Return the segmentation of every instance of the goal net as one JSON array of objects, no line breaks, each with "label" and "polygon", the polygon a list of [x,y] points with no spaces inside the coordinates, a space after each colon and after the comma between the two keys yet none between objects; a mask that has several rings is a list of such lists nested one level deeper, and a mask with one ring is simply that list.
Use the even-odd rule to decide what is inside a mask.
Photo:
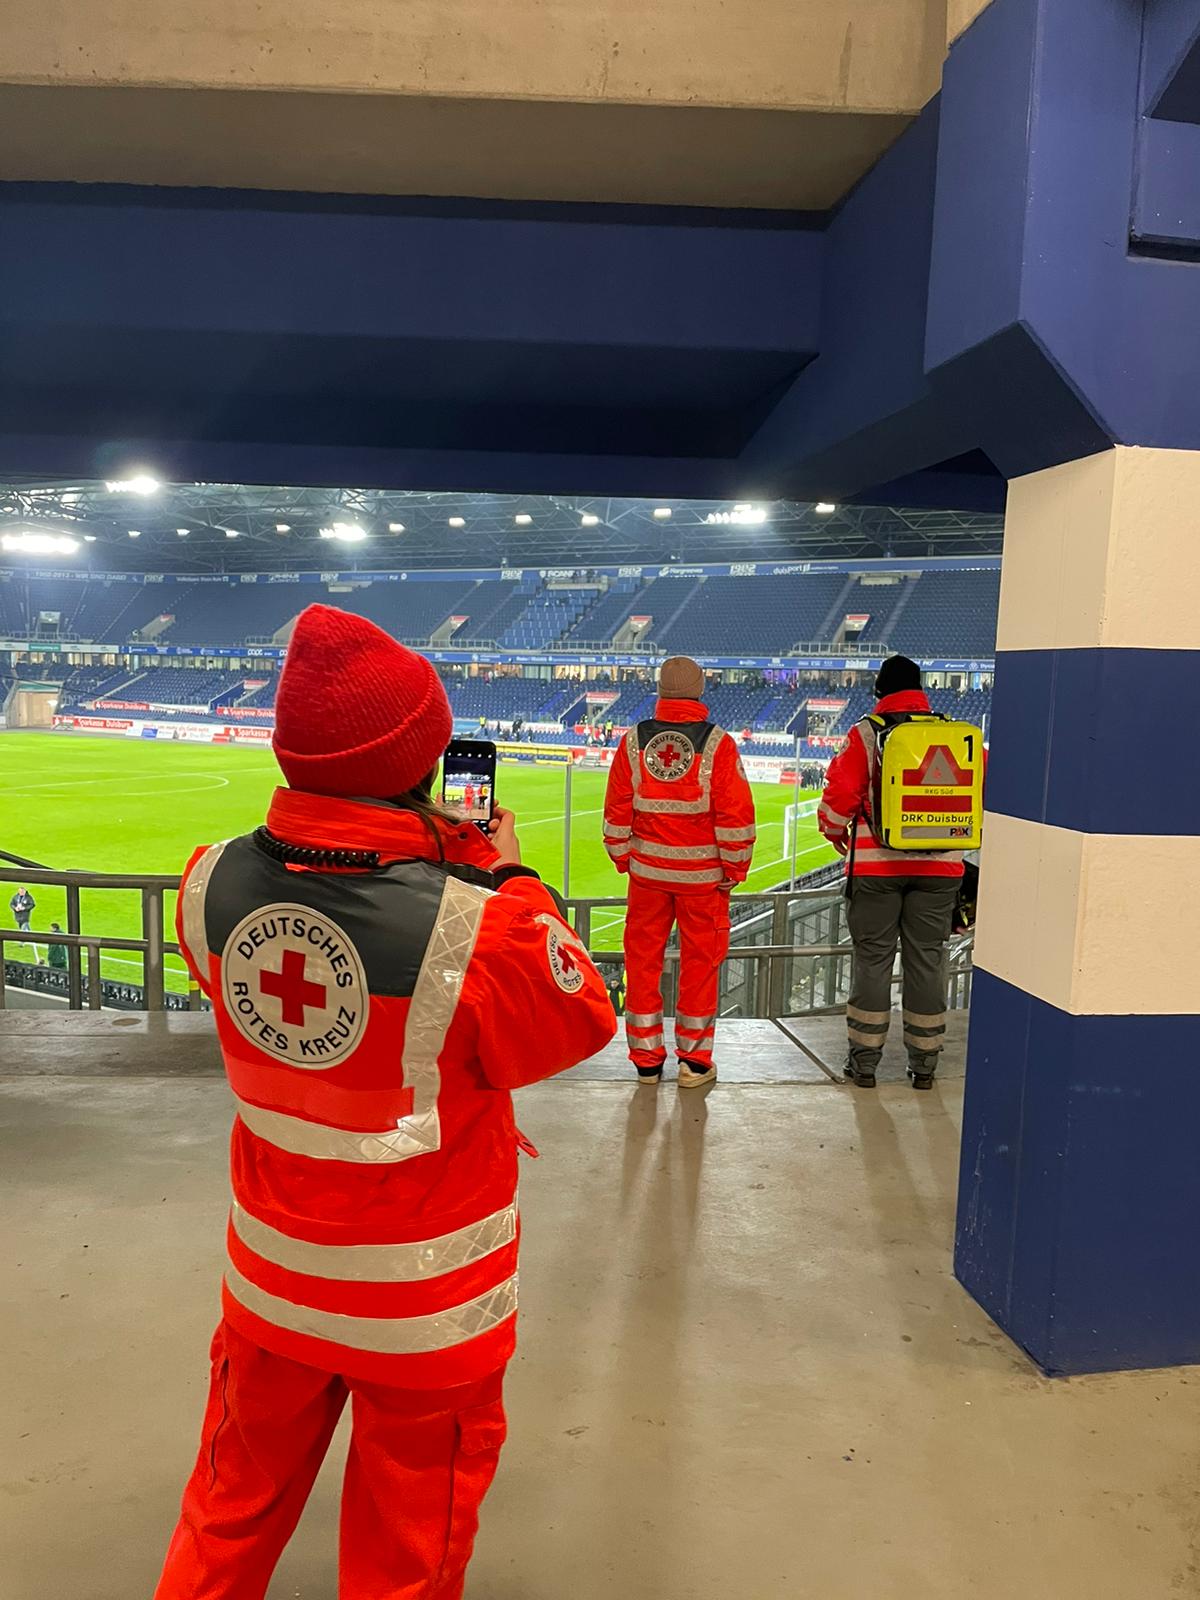
[{"label": "goal net", "polygon": [[784,816],[783,858],[790,862],[794,852],[802,857],[807,844],[812,844],[815,827],[815,816],[819,802],[815,797],[787,805]]}]

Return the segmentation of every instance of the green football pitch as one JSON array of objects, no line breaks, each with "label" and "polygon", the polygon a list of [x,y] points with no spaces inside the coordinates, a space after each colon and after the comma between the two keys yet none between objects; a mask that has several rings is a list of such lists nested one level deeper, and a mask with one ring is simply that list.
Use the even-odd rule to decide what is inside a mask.
[{"label": "green football pitch", "polygon": [[[279,772],[268,750],[234,747],[127,741],[101,736],[14,732],[0,735],[0,849],[62,871],[179,873],[194,847],[252,830],[262,820]],[[496,799],[516,812],[524,860],[560,889],[564,878],[565,773],[563,767],[500,766]],[[589,898],[621,895],[622,881],[609,864],[600,840],[605,773],[579,769],[572,774],[570,895]],[[787,878],[790,861],[784,859],[785,811],[793,799],[790,787],[757,784],[758,846],[747,889],[766,889]],[[136,893],[85,890],[80,901],[83,931],[135,938],[141,935],[140,902]],[[801,806],[797,858],[798,872],[810,870],[833,856],[820,837],[810,807]],[[34,930],[66,924],[64,891],[34,886]],[[593,947],[618,948],[623,913],[616,907],[593,912]],[[104,976],[141,982],[141,956],[105,956]],[[180,991],[186,986],[181,959],[168,957],[168,987]],[[12,885],[1,885],[0,914],[10,927]],[[28,947],[7,945],[9,959],[33,959]],[[168,896],[167,914],[174,918],[174,895]]]}]

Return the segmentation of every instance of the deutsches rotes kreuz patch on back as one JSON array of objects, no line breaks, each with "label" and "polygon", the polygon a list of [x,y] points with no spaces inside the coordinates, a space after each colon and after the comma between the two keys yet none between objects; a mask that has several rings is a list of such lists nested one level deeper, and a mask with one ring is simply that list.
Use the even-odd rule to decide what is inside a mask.
[{"label": "deutsches rotes kreuz patch on back", "polygon": [[222,994],[230,1018],[250,1043],[297,1067],[313,1070],[329,1069],[352,1053],[364,1035],[369,1007],[369,994],[360,955],[344,931],[331,920],[297,904],[272,904],[252,912],[233,929],[222,954]]},{"label": "deutsches rotes kreuz patch on back", "polygon": [[643,754],[647,770],[652,777],[659,781],[670,782],[683,778],[690,769],[695,759],[695,748],[688,736],[676,731],[663,731],[651,738],[646,745]]}]

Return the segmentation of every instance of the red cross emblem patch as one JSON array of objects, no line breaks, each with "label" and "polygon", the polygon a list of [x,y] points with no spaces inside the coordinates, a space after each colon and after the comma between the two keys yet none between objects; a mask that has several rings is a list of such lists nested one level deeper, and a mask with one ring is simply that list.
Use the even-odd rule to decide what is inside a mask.
[{"label": "red cross emblem patch", "polygon": [[280,904],[259,908],[241,921],[230,936],[222,953],[222,999],[230,1020],[253,1046],[291,1065],[309,1070],[328,1069],[348,1057],[358,1046],[366,1026],[370,1000],[360,956],[344,930],[312,909],[296,904]]},{"label": "red cross emblem patch", "polygon": [[574,932],[546,914],[537,920],[543,921],[546,927],[548,960],[551,972],[558,987],[568,994],[578,993],[583,987],[586,980],[585,965],[588,959],[586,953]]},{"label": "red cross emblem patch", "polygon": [[686,735],[678,731],[665,731],[651,737],[642,753],[648,773],[658,781],[672,782],[683,778],[691,768],[696,756],[695,747]]}]

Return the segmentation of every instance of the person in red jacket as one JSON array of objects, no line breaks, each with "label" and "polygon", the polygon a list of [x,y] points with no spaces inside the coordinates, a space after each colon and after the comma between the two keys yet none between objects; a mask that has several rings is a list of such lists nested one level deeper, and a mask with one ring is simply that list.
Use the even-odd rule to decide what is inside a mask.
[{"label": "person in red jacket", "polygon": [[446,694],[432,666],[364,619],[314,605],[297,622],[278,692],[274,750],[289,787],[276,790],[264,827],[194,853],[178,896],[178,940],[194,979],[211,999],[235,1109],[223,1316],[213,1341],[211,1386],[198,1457],[156,1594],[158,1600],[262,1600],[347,1401],[354,1417],[342,1500],[341,1600],[460,1600],[479,1515],[506,1434],[501,1382],[514,1347],[517,1298],[517,1153],[510,1090],[564,1070],[604,1046],[616,1029],[605,986],[551,894],[521,861],[512,813],[499,813],[488,839],[432,802],[433,775],[453,728]]},{"label": "person in red jacket", "polygon": [[[892,971],[899,942],[903,978],[903,1030],[913,1087],[931,1089],[944,1041],[946,1000],[945,946],[949,936],[963,868],[960,852],[920,852],[893,850],[880,844],[871,828],[870,807],[876,760],[875,725],[866,717],[854,725],[844,747],[831,763],[817,816],[821,833],[848,861],[848,923],[853,945],[852,974],[847,1009],[849,1052],[844,1076],[859,1087],[874,1087],[890,1020]],[[877,701],[873,715],[931,711],[918,665],[905,656],[893,656],[883,663],[875,681]]]},{"label": "person in red jacket", "polygon": [[667,943],[673,926],[679,927],[680,961],[675,1033],[681,1087],[710,1083],[716,1076],[713,1054],[720,967],[730,944],[729,892],[747,877],[755,841],[755,805],[733,738],[711,721],[703,699],[704,670],[688,657],[673,657],[663,663],[654,717],[629,729],[612,762],[604,807],[604,844],[618,871],[630,878],[624,944],[627,977],[625,1023],[630,1056],[643,1082],[659,1083],[666,1057],[661,979]]}]

